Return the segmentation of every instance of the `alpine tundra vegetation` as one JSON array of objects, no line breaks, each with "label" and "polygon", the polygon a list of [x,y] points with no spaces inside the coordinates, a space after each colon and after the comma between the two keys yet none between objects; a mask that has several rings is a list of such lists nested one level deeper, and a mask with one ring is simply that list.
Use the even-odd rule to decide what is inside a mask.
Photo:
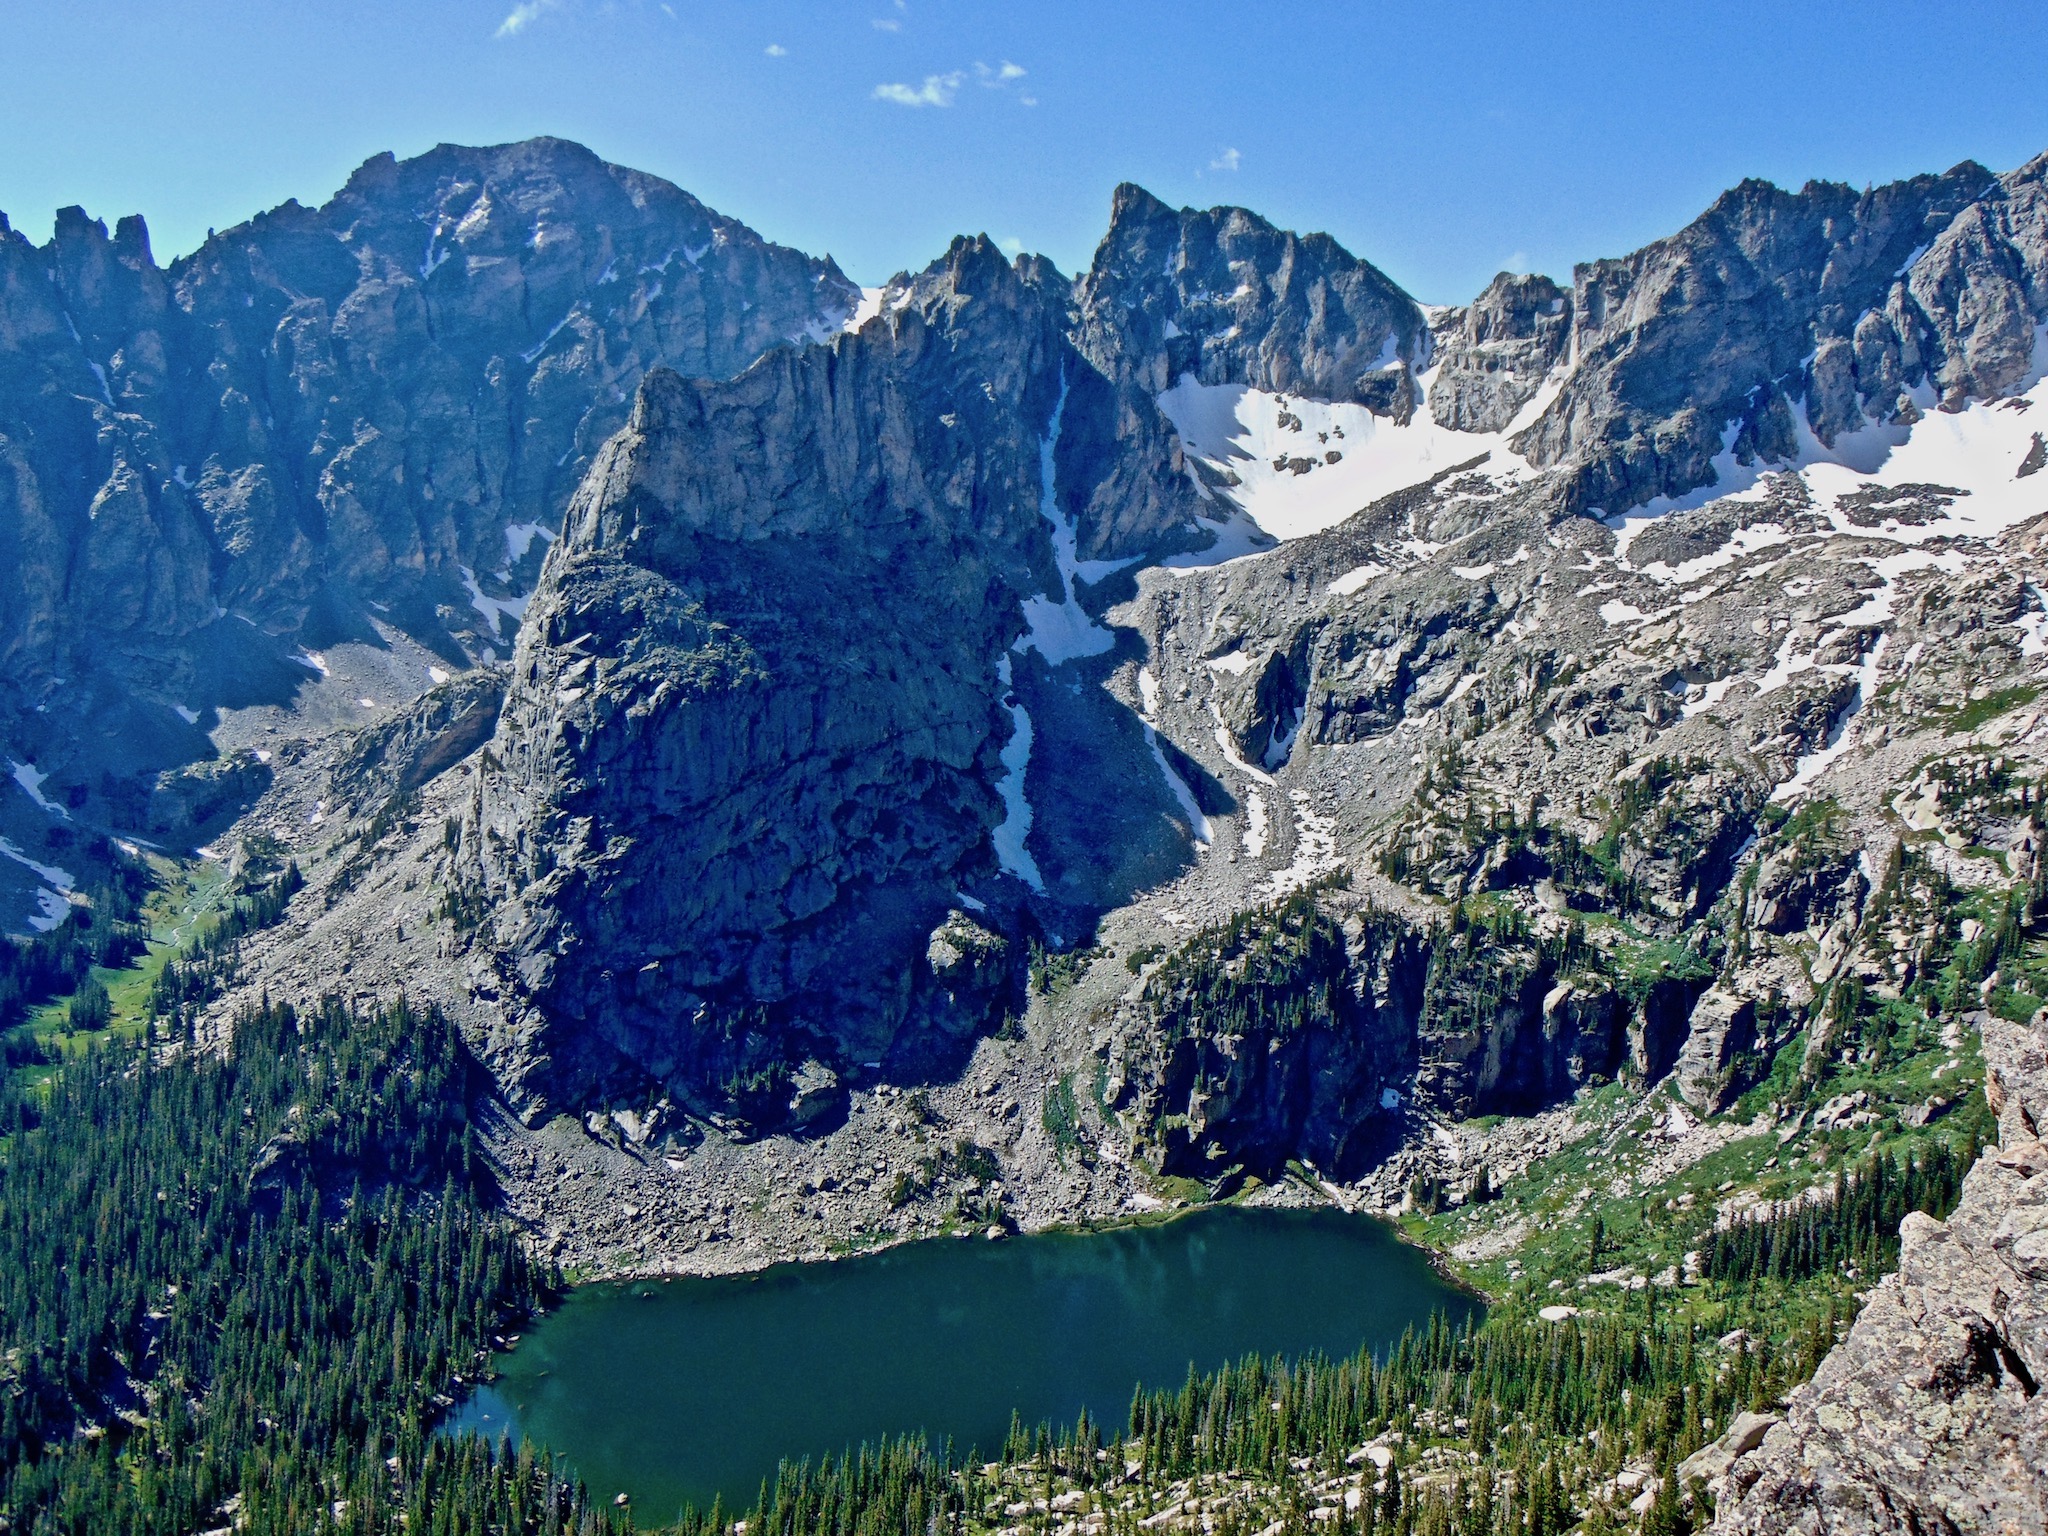
[{"label": "alpine tundra vegetation", "polygon": [[1673,236],[1556,279],[1503,272],[1467,306],[1427,307],[1330,238],[1118,187],[1094,261],[1076,278],[977,236],[875,289],[570,142],[540,140],[371,159],[322,207],[285,203],[160,266],[142,222],[64,211],[44,246],[0,223],[0,892],[0,1528],[27,1532],[625,1532],[637,1519],[532,1446],[435,1433],[445,1413],[572,1283],[744,1272],[939,1235],[1080,1228],[1225,1203],[1331,1205],[1393,1221],[1487,1307],[1353,1357],[1255,1358],[1138,1390],[1122,1422],[1017,1423],[999,1446],[899,1440],[789,1464],[753,1498],[683,1513],[688,1536],[1595,1533],[2048,1531],[2048,155],[1999,174],[1972,163],[1880,186],[1739,184]]}]

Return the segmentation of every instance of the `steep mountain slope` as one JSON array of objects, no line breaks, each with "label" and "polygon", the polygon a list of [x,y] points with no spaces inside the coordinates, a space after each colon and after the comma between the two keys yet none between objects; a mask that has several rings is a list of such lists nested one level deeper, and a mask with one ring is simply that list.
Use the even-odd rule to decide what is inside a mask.
[{"label": "steep mountain slope", "polygon": [[921,1071],[930,1042],[981,1030],[1005,991],[995,965],[974,985],[951,984],[925,962],[947,931],[1001,949],[960,910],[998,871],[1005,741],[1031,729],[1000,706],[1016,642],[1053,652],[1088,624],[1071,597],[1074,544],[1139,552],[1181,533],[1194,497],[1172,466],[1164,432],[1100,455],[1110,394],[1061,337],[1065,283],[1040,263],[1008,265],[987,241],[962,242],[838,346],[776,353],[725,386],[651,375],[627,430],[606,447],[571,507],[515,657],[507,705],[458,859],[482,855],[474,899],[492,910],[492,934],[545,1017],[546,1091],[586,1099],[595,1084],[673,1092],[694,1108],[777,1096],[808,1054],[814,1079],[866,1060]]},{"label": "steep mountain slope", "polygon": [[[1938,387],[1969,377],[1980,394],[2009,390],[2020,375],[1976,378],[1969,358],[1983,350],[1974,303],[1935,304],[1955,319],[1932,336],[1924,305],[1947,256],[1917,280],[1912,269],[1944,235],[1955,249],[1957,215],[1987,198],[2034,200],[2040,166],[2003,185],[1982,168],[1969,163],[1938,177],[1922,177],[1859,194],[1841,185],[1814,182],[1794,195],[1758,181],[1737,186],[1683,232],[1621,260],[1590,263],[1574,273],[1571,378],[1556,401],[1515,445],[1539,465],[1586,464],[1573,489],[1576,505],[1617,510],[1712,483],[1710,460],[1726,446],[1780,458],[1794,450],[1793,401],[1825,441],[1871,420],[1888,423],[1901,412],[1900,393],[1929,369]],[[2002,261],[1976,266],[1976,278],[1994,290],[2006,280]]]},{"label": "steep mountain slope", "polygon": [[1718,1459],[1726,1478],[1714,1530],[1746,1533],[1885,1532],[1920,1529],[2022,1531],[2048,1526],[2048,1405],[2040,1386],[2048,1376],[2048,1149],[2040,1133],[2048,1121],[2048,1031],[1987,1019],[1983,1039],[1991,1074],[1988,1090],[1999,1117],[1999,1145],[1969,1174],[1960,1203],[1945,1222],[1914,1212],[1903,1221],[1899,1270],[1881,1282],[1844,1341],[1792,1400],[1784,1423],[1771,1426],[1752,1456]]},{"label": "steep mountain slope", "polygon": [[[768,349],[834,332],[860,300],[834,265],[774,246],[659,179],[605,164],[579,145],[538,140],[485,150],[445,146],[404,164],[380,155],[320,209],[286,203],[159,269],[140,218],[122,219],[113,237],[77,208],[62,211],[51,243],[39,248],[0,221],[0,711],[0,740],[55,781],[50,793],[102,793],[101,769],[124,776],[214,754],[205,735],[237,708],[289,704],[326,674],[290,658],[352,640],[407,661],[352,692],[404,700],[428,684],[426,661],[447,669],[509,651],[522,600],[590,454],[624,421],[632,388],[657,364],[711,377],[735,374]],[[98,814],[133,827],[142,817],[117,794]]]},{"label": "steep mountain slope", "polygon": [[1363,404],[1403,421],[1414,405],[1410,365],[1419,361],[1427,332],[1419,306],[1381,273],[1322,234],[1302,236],[1279,230],[1243,208],[1173,211],[1141,188],[1125,183],[1113,195],[1109,228],[1089,270],[1077,282],[1077,343],[1112,378],[1156,395],[1187,373],[1208,384],[1231,384]]},{"label": "steep mountain slope", "polygon": [[[499,1079],[491,1146],[535,1239],[589,1271],[730,1269],[936,1231],[1113,1215],[1270,1187],[1403,1215],[1511,1306],[1541,1316],[1689,1286],[1718,1230],[1790,1203],[1875,1145],[1966,1147],[1997,1041],[2048,1004],[2041,804],[2048,791],[2048,474],[2048,159],[1999,178],[1972,166],[1879,189],[1738,187],[1679,236],[1555,282],[1502,275],[1468,308],[1426,312],[1328,239],[1287,236],[1240,210],[1181,213],[1121,188],[1097,262],[1078,282],[974,240],[864,303],[858,329],[775,350],[724,381],[651,369],[570,501],[505,670],[455,677],[388,722],[288,761],[244,829],[298,852],[309,885],[194,1022],[224,1024],[238,1000],[411,992],[444,1003]],[[1783,1430],[1727,1450],[1762,1510],[1790,1507],[1838,1422],[1794,1403]],[[1979,1170],[1955,1226],[1971,1276],[2032,1183]],[[2025,1261],[1986,1318],[1988,1359],[2031,1361],[2041,1279]],[[1913,1233],[1893,1296],[1949,1283]],[[1904,1345],[1896,1332],[1841,1356],[1846,1391]],[[1899,1494],[1924,1529],[1953,1504],[1939,1479]],[[2004,1362],[1957,1387],[1997,1394],[2023,1378]]]}]

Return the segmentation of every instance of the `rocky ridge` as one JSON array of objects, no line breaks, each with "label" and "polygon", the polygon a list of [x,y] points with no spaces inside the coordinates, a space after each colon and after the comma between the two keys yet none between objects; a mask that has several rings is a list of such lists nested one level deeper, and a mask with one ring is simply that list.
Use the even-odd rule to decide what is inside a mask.
[{"label": "rocky ridge", "polygon": [[1722,1463],[1716,1531],[1790,1533],[1946,1530],[2029,1531],[2048,1527],[2048,1494],[2039,1471],[2048,1461],[2048,1402],[2040,1388],[2048,1373],[2048,1150],[2040,1136],[2048,1121],[2048,1030],[1991,1019],[1983,1028],[1991,1097],[1999,1116],[2000,1144],[1971,1170],[1960,1204],[1945,1222],[1914,1212],[1904,1223],[1899,1269],[1879,1283],[1846,1339],[1793,1396],[1783,1421]]},{"label": "rocky ridge", "polygon": [[[1057,386],[1042,359],[982,397],[1030,401],[1007,435],[998,503],[1018,510],[977,529],[993,567],[947,556],[950,575],[998,583],[1019,606],[926,675],[974,676],[957,709],[915,705],[919,719],[957,721],[959,740],[935,759],[956,776],[949,831],[928,833],[898,875],[923,884],[916,913],[882,944],[852,914],[881,904],[863,896],[820,924],[842,892],[875,878],[842,863],[795,875],[815,855],[793,847],[788,879],[764,881],[755,896],[718,896],[716,880],[678,882],[712,904],[634,928],[668,899],[590,904],[563,893],[628,869],[636,810],[661,800],[675,773],[559,775],[612,729],[587,716],[611,674],[681,689],[680,723],[713,695],[767,686],[778,698],[826,659],[802,648],[818,603],[814,576],[757,580],[766,548],[820,537],[903,494],[848,447],[891,431],[834,426],[885,334],[902,351],[906,329],[953,320],[947,354],[984,371],[1012,343],[967,337],[989,297],[961,279],[979,260],[990,283],[1037,293],[1042,358],[1062,356],[1063,401],[1053,450],[1077,548],[1140,549],[1183,528],[1189,501],[1157,431],[1150,526],[1117,528],[1092,507],[1130,507],[1128,488],[1064,446],[1098,449],[1125,416],[1063,343],[1047,275],[963,249],[915,284],[898,284],[860,335],[828,349],[780,354],[728,387],[655,382],[633,426],[605,452],[554,562],[471,813],[483,880],[459,904],[492,911],[500,937],[477,947],[479,964],[518,955],[501,974],[534,1003],[492,1036],[510,1082],[556,1063],[540,1040],[557,971],[578,978],[562,995],[608,999],[606,1016],[649,1011],[662,966],[689,959],[674,1007],[706,1020],[725,1007],[796,1007],[810,970],[837,965],[818,933],[837,928],[900,970],[914,953],[940,954],[911,974],[936,976],[963,951],[938,936],[949,923],[1008,944],[1066,920],[1042,886],[1066,855],[1055,808],[1070,793],[1075,755],[1048,713],[1022,715],[1037,723],[1021,765],[1002,757],[1024,734],[998,711],[1023,711],[1027,676],[1072,681],[1030,697],[1086,696],[1099,684],[1129,734],[1129,747],[1184,852],[1179,873],[1151,895],[1098,905],[1105,931],[1170,949],[1199,917],[1220,920],[1343,869],[1354,881],[1324,903],[1356,909],[1348,943],[1376,931],[1380,909],[1395,912],[1407,981],[1358,981],[1378,963],[1346,954],[1333,977],[1365,998],[1401,996],[1392,1047],[1350,1088],[1344,1138],[1375,1121],[1397,1139],[1400,1105],[1419,1100],[1460,1119],[1473,1113],[1532,1112],[1586,1084],[1629,1072],[1645,1082],[1673,1071],[1696,1110],[1713,1112],[1777,1044],[1778,1018],[1754,1000],[1787,987],[1795,1007],[1818,983],[1775,953],[1752,954],[1750,980],[1715,975],[1714,959],[1616,947],[1605,933],[1573,937],[1568,914],[1611,912],[1618,904],[1648,931],[1643,942],[1680,946],[1693,926],[1735,903],[1772,936],[1839,933],[1855,921],[1894,833],[1816,875],[1802,846],[1779,895],[1766,811],[1810,792],[1807,786],[1846,750],[1843,735],[1896,729],[1871,720],[1885,648],[1915,657],[1950,640],[1947,578],[1976,568],[1971,600],[2026,585],[1997,549],[2028,488],[2015,469],[1994,466],[1961,511],[1900,521],[1884,477],[1822,459],[1773,472],[1761,457],[1726,465],[1754,485],[1652,521],[1597,522],[1563,510],[1559,484],[1575,475],[1530,464],[1500,435],[1329,402],[1347,442],[1424,430],[1464,462],[1377,501],[1329,532],[1211,569],[1141,571],[1134,594],[1106,613],[1106,628],[1074,605],[1083,589],[1031,507],[1040,415]],[[1445,899],[1498,889],[1523,902],[1507,960],[1426,990],[1411,975],[1440,947],[1426,936]],[[779,1104],[784,1082],[811,1066],[829,1076],[888,1058],[893,1025],[835,1041],[795,1032],[794,1050],[728,1042]],[[1512,281],[1457,322],[1472,347],[1557,313],[1558,295]],[[757,605],[798,599],[806,623],[762,630],[803,664],[768,663],[702,594]],[[650,1036],[621,1054],[712,1113],[704,1088],[736,1063],[680,1068]],[[679,612],[678,650],[600,638],[606,613]],[[649,869],[730,862],[700,823],[680,843],[649,842]],[[1025,598],[1034,587],[1065,593],[1068,649],[1035,643]],[[1305,1115],[1286,1093],[1246,1127],[1275,1148],[1299,1149]],[[716,439],[724,412],[800,436],[755,450],[698,445]],[[767,482],[746,461],[809,464],[814,432],[844,458],[810,480]],[[726,811],[735,827],[816,825],[819,817],[778,800]],[[991,835],[1016,823],[1000,788],[1015,772],[1034,817],[1017,851]],[[714,768],[708,785],[779,782],[765,759]],[[984,994],[953,1031],[983,1029],[1006,1003],[1001,987]],[[600,1025],[567,1031],[575,1050],[617,1050]],[[1156,994],[1114,1033],[1121,1041],[1154,1027]],[[959,379],[923,377],[911,392],[957,402]],[[1223,1138],[1202,1154],[1228,1168],[1244,1149]],[[762,959],[804,934],[812,959]],[[1158,213],[1128,192],[1119,213],[1157,223]],[[1341,1049],[1365,1050],[1372,1030],[1335,1030]],[[587,1061],[567,1078],[625,1088]],[[865,695],[859,714],[887,721],[888,695]],[[745,572],[720,576],[726,547],[747,550]],[[637,785],[603,809],[605,777]],[[1213,516],[1224,462],[1200,489]],[[961,904],[997,902],[997,916],[970,920]],[[908,763],[872,783],[920,783]],[[870,834],[817,851],[838,860]],[[1133,242],[1128,230],[1105,243],[1115,259]],[[1928,617],[1891,622],[1904,599]],[[799,792],[845,793],[828,776]],[[1813,483],[1830,485],[1834,511],[1816,501]],[[875,1017],[907,1018],[900,996]]]},{"label": "rocky ridge", "polygon": [[[347,644],[420,653],[446,671],[509,652],[524,597],[592,453],[623,421],[635,386],[656,365],[714,378],[739,372],[765,350],[834,333],[862,299],[833,264],[773,245],[659,179],[604,163],[581,146],[546,139],[484,149],[443,146],[410,161],[376,156],[318,209],[287,202],[160,268],[139,217],[107,229],[75,207],[60,212],[51,242],[38,247],[0,220],[0,730],[13,757],[97,800],[97,818],[133,824],[124,785],[215,752],[208,737],[254,706],[291,706],[325,675],[293,658]],[[375,690],[384,708],[418,694],[430,681],[421,663],[398,692]]]},{"label": "rocky ridge", "polygon": [[[280,995],[420,989],[451,1009],[521,1110],[493,1130],[514,1206],[585,1273],[719,1270],[931,1233],[1104,1217],[1258,1188],[1469,1221],[1454,1249],[1510,1288],[1540,1222],[1506,1214],[1500,1191],[1567,1156],[1603,1158],[1603,1188],[1562,1189],[1542,1220],[1569,1228],[1605,1197],[1643,1200],[1730,1150],[1818,1172],[1856,1138],[1926,1127],[1972,1093],[1979,1037],[2001,1084],[2014,1070],[1992,1006],[2024,1013],[2028,973],[2001,949],[1925,1022],[1894,1032],[1895,1011],[2041,885],[2043,579],[2041,162],[1999,179],[1971,167],[1868,194],[1741,187],[1680,237],[1558,284],[1508,277],[1410,342],[1388,321],[1407,402],[1263,369],[1253,336],[1175,366],[1178,317],[1221,277],[1169,278],[1161,241],[1258,227],[1123,197],[1101,267],[1077,288],[971,241],[884,293],[856,335],[774,354],[726,384],[652,374],[579,490],[525,620],[492,740],[471,748],[475,704],[438,689],[389,736],[282,765],[253,822],[303,852],[312,877],[291,925],[251,944],[245,978]],[[1764,1508],[1851,1508],[1893,1470],[1855,1470],[1840,1414],[1893,1423],[1919,1400],[1867,1395],[1904,1344],[1881,1291],[1869,1329],[1759,1449],[1728,1457]],[[1972,1285],[2029,1185],[1979,1168],[1946,1247],[1915,1227],[1895,1296]],[[1954,1401],[2023,1438],[2028,1304],[2008,1288]],[[1931,1509],[1992,1468],[1939,1440],[1913,1496]],[[1827,343],[1868,333],[1848,405],[1822,401]],[[1288,285],[1251,255],[1247,317],[1284,326]],[[350,780],[393,785],[374,817],[329,823]],[[1326,293],[1374,291],[1319,245]],[[1246,519],[1288,536],[1235,560]],[[1681,1267],[1582,1284],[1683,1285]],[[1354,317],[1304,354],[1373,332]]]},{"label": "rocky ridge", "polygon": [[1065,285],[1039,263],[1007,263],[988,241],[964,242],[836,346],[775,353],[727,385],[650,376],[627,429],[606,447],[574,502],[523,632],[494,754],[454,856],[482,861],[475,898],[493,913],[485,941],[533,1000],[546,1076],[497,1062],[508,1086],[582,1103],[595,1085],[676,1098],[699,1114],[742,1101],[756,1120],[807,1072],[822,1083],[862,1061],[913,1074],[986,1027],[1008,993],[1002,967],[964,964],[966,948],[1008,945],[966,914],[998,901],[1001,753],[1020,730],[998,702],[1026,646],[1057,653],[1089,625],[1070,588],[1075,545],[1131,556],[1183,536],[1194,498],[1161,432],[1103,455],[1112,396],[1060,334]]}]

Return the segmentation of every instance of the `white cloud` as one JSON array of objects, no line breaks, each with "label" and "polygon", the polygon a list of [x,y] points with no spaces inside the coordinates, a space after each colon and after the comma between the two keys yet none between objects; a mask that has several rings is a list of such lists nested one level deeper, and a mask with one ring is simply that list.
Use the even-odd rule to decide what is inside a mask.
[{"label": "white cloud", "polygon": [[1529,259],[1526,252],[1518,250],[1507,257],[1503,264],[1503,270],[1518,275],[1527,273],[1529,269]]},{"label": "white cloud", "polygon": [[1236,172],[1240,167],[1242,157],[1239,150],[1233,147],[1224,149],[1209,165],[1210,170]]},{"label": "white cloud", "polygon": [[521,0],[504,19],[496,31],[495,36],[501,39],[517,36],[544,14],[558,8],[561,0]]},{"label": "white cloud", "polygon": [[[970,77],[969,70],[954,70],[939,74],[927,75],[918,86],[888,82],[874,88],[872,98],[910,107],[949,107],[953,105],[958,91]],[[986,89],[1008,91],[1029,72],[1007,59],[994,67],[978,61],[972,65],[971,76],[977,84]],[[1036,97],[1020,95],[1018,99],[1025,106],[1036,106]]]},{"label": "white cloud", "polygon": [[888,32],[899,32],[901,28],[901,21],[894,18],[876,18],[871,21],[871,25],[878,30]]},{"label": "white cloud", "polygon": [[1022,240],[1018,237],[1013,236],[999,239],[997,243],[999,247],[1013,254],[1021,253],[1024,247]]},{"label": "white cloud", "polygon": [[872,93],[874,99],[891,102],[908,107],[950,107],[965,76],[960,70],[927,76],[919,88],[897,83],[879,84]]},{"label": "white cloud", "polygon": [[778,58],[786,56],[788,51],[784,46],[777,43],[771,43],[764,51],[767,56]]}]

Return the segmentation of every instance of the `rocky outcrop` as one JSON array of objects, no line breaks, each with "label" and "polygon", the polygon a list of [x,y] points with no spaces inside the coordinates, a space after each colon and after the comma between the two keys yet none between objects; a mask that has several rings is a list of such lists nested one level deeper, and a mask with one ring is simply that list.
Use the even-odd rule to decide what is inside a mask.
[{"label": "rocky outcrop", "polygon": [[1814,182],[1795,194],[1752,180],[1728,192],[1687,229],[1626,257],[1578,267],[1570,301],[1572,370],[1557,399],[1514,443],[1534,463],[1574,470],[1573,504],[1614,511],[1716,482],[1712,459],[1728,450],[1743,462],[1794,457],[1802,424],[1824,444],[1865,425],[1918,413],[1910,391],[1928,385],[1927,401],[1999,394],[2014,387],[2026,369],[2034,328],[2048,312],[2042,285],[2048,262],[2042,210],[2042,161],[2000,179],[1973,163],[1859,193],[1846,186]]},{"label": "rocky outcrop", "polygon": [[1052,591],[1075,601],[1054,535],[1121,555],[1181,539],[1194,492],[1177,472],[1163,426],[1103,457],[1114,393],[1065,342],[1065,283],[1039,262],[1008,264],[988,241],[964,241],[834,347],[775,352],[728,384],[649,375],[626,428],[603,449],[571,507],[528,615],[461,854],[494,912],[490,947],[531,1009],[497,1065],[528,1104],[603,1094],[669,1094],[697,1111],[774,1119],[785,1081],[809,1059],[840,1073],[872,1063],[915,1075],[986,1023],[1003,998],[980,945],[960,943],[962,891],[1016,914],[1030,889],[1002,876],[990,834],[1009,814],[997,790],[1013,717],[1000,703],[1026,623],[1022,599]]},{"label": "rocky outcrop", "polygon": [[1427,399],[1435,422],[1462,432],[1496,432],[1506,429],[1569,350],[1572,322],[1570,295],[1545,276],[1500,273],[1470,306],[1435,317],[1432,329],[1437,369]]},{"label": "rocky outcrop", "polygon": [[1681,1097],[1697,1112],[1711,1115],[1727,1108],[1739,1087],[1738,1068],[1742,1056],[1757,1047],[1757,1009],[1753,999],[1739,997],[1722,988],[1709,988],[1694,1005],[1687,1024],[1686,1039],[1674,1066],[1673,1077]]},{"label": "rocky outcrop", "polygon": [[1730,1460],[1714,1525],[1717,1532],[1781,1536],[1942,1531],[2029,1532],[2048,1529],[2048,1341],[2048,1110],[2048,1029],[1986,1018],[1983,1033],[1990,1097],[1999,1117],[1999,1144],[1967,1175],[1961,1201],[1945,1223],[1917,1213],[1905,1218],[1899,1271],[1880,1282],[1850,1330],[1754,1451]]},{"label": "rocky outcrop", "polygon": [[834,333],[860,297],[832,263],[772,245],[659,179],[607,164],[577,145],[545,139],[483,149],[443,146],[410,161],[374,157],[323,207],[290,203],[210,238],[195,254],[159,268],[139,217],[107,229],[74,207],[59,214],[52,240],[40,248],[0,222],[0,715],[33,716],[46,764],[63,762],[66,734],[104,729],[125,742],[86,750],[76,776],[90,785],[98,768],[173,764],[197,746],[170,714],[247,701],[211,660],[219,651],[290,650],[389,624],[456,664],[510,649],[518,593],[530,587],[565,502],[649,367],[728,377],[769,349]]},{"label": "rocky outcrop", "polygon": [[1397,919],[1369,909],[1337,910],[1303,893],[1283,903],[1246,913],[1185,943],[1163,961],[1126,1004],[1105,1080],[1104,1103],[1127,1112],[1142,1130],[1140,1150],[1160,1172],[1232,1189],[1245,1176],[1274,1179],[1290,1158],[1303,1157],[1338,1177],[1350,1177],[1382,1149],[1399,1122],[1400,1088],[1414,1068],[1415,1027],[1429,961],[1425,937]]},{"label": "rocky outcrop", "polygon": [[1410,368],[1428,344],[1420,307],[1383,274],[1324,235],[1286,233],[1240,207],[1175,211],[1139,187],[1124,183],[1114,194],[1109,228],[1077,290],[1077,346],[1112,380],[1155,396],[1180,377],[1366,404],[1377,412],[1406,422],[1416,403]]},{"label": "rocky outcrop", "polygon": [[506,669],[503,665],[481,668],[433,687],[404,710],[357,732],[336,754],[330,777],[341,799],[361,810],[371,810],[393,797],[411,793],[477,749],[494,734],[505,693]]}]

